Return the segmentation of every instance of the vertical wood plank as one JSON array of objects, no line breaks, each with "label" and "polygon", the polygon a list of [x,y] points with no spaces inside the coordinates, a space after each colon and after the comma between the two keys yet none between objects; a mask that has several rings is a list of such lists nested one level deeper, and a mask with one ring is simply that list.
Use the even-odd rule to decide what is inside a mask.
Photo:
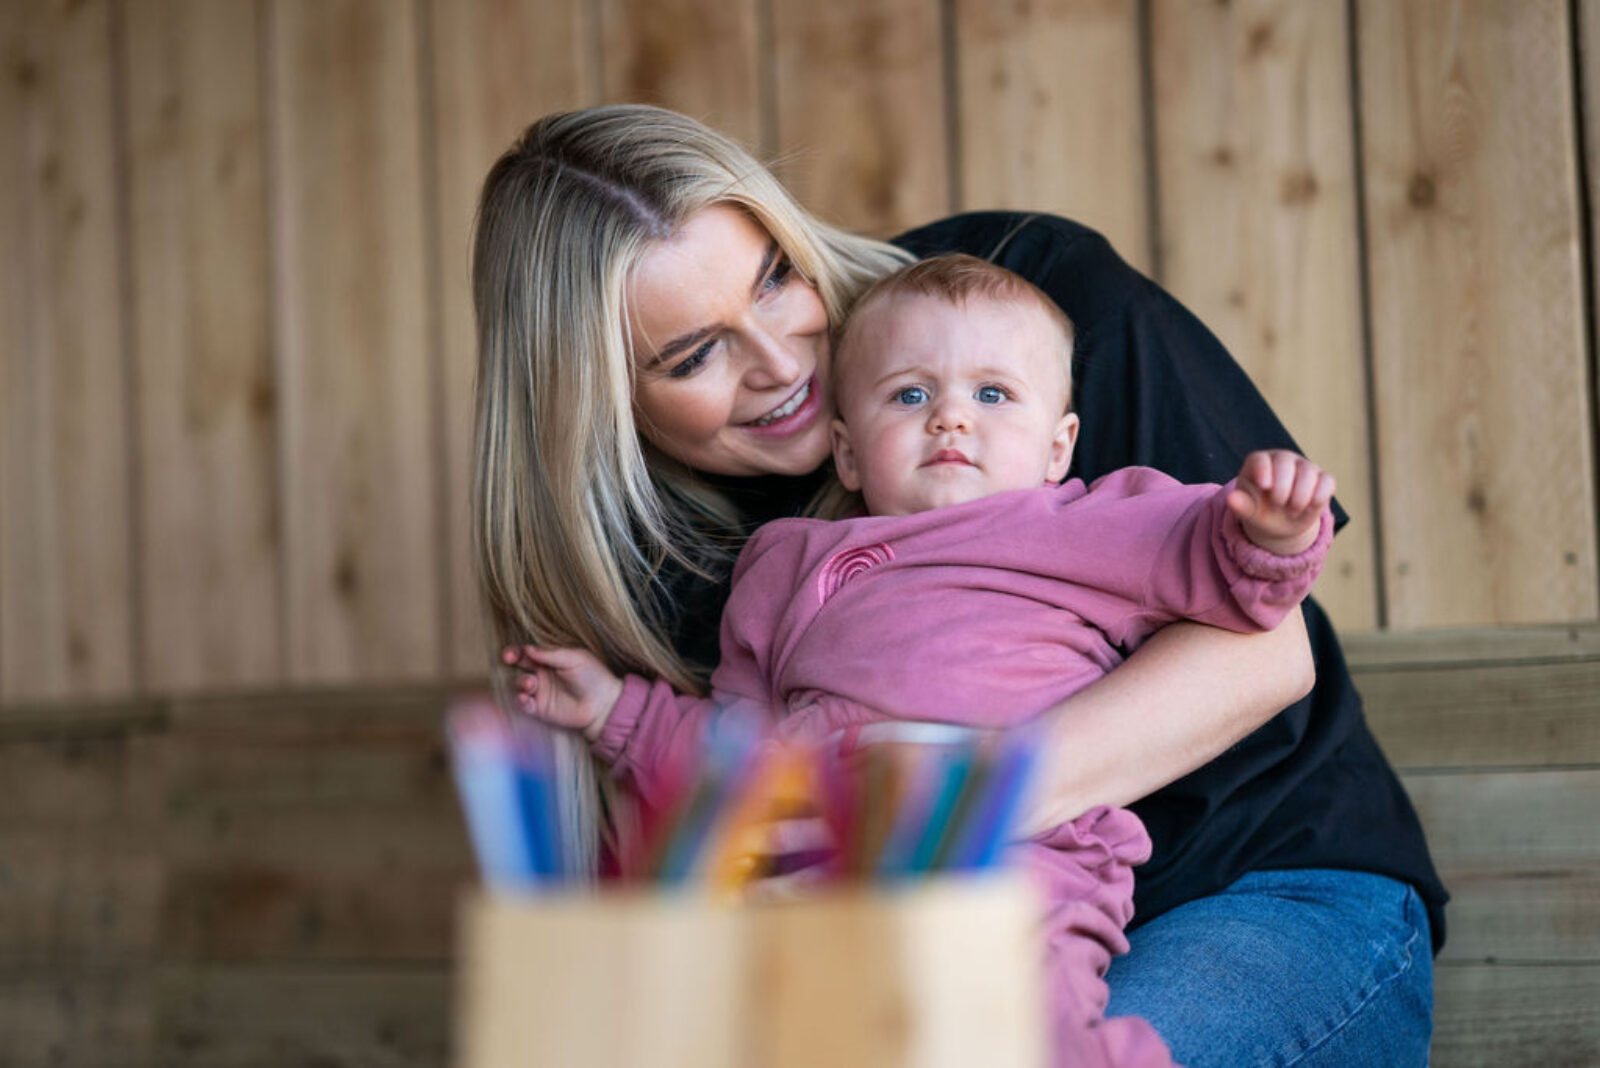
[{"label": "vertical wood plank", "polygon": [[776,138],[779,175],[806,206],[830,222],[863,233],[885,237],[940,216],[950,208],[939,0],[864,0],[853,4],[776,3],[772,9],[776,75]]},{"label": "vertical wood plank", "polygon": [[1361,3],[1358,10],[1377,422],[1389,621],[1398,627],[1594,618],[1596,613],[1595,508],[1583,331],[1567,6],[1557,0],[1420,0],[1407,4]]},{"label": "vertical wood plank", "polygon": [[1008,208],[1055,212],[1080,220],[1104,233],[1127,261],[1149,270],[1149,236],[1137,0],[955,0],[962,209]]},{"label": "vertical wood plank", "polygon": [[435,465],[440,462],[430,402],[429,343],[432,334],[426,288],[416,9],[373,0],[278,0],[270,10],[277,324],[282,412],[288,675],[296,683],[433,677],[442,665],[438,558],[436,554]]},{"label": "vertical wood plank", "polygon": [[0,701],[126,693],[135,686],[133,639],[124,307],[120,285],[121,240],[117,204],[110,12],[106,2],[65,4],[30,0],[0,6],[0,138],[7,147],[0,178],[0,440]]},{"label": "vertical wood plank", "polygon": [[277,399],[270,349],[265,164],[256,0],[152,0],[127,7],[134,343],[139,405],[141,619],[146,685],[159,692],[271,684],[282,677],[276,449]]},{"label": "vertical wood plank", "polygon": [[[1579,0],[1574,9],[1578,47],[1576,75],[1582,103],[1584,166],[1587,188],[1580,191],[1587,196],[1589,245],[1587,249],[1590,286],[1587,294],[1589,301],[1586,311],[1587,338],[1592,346],[1600,326],[1600,305],[1595,304],[1600,297],[1600,237],[1600,216],[1600,0]],[[1591,349],[1588,354],[1591,392],[1588,398],[1590,405],[1600,405],[1600,354]],[[1600,439],[1591,437],[1591,447],[1600,451]],[[1599,455],[1593,462],[1600,463]]]},{"label": "vertical wood plank", "polygon": [[438,190],[438,248],[445,420],[447,587],[451,605],[447,653],[447,669],[461,676],[482,676],[488,656],[469,541],[474,371],[477,347],[470,289],[471,228],[481,184],[490,166],[530,122],[546,113],[583,105],[589,73],[584,44],[583,5],[577,0],[434,0],[431,9],[431,40],[434,71],[434,177]]},{"label": "vertical wood plank", "polygon": [[1352,523],[1339,537],[1314,592],[1342,629],[1369,629],[1377,625],[1374,503],[1370,476],[1366,366],[1363,352],[1353,134],[1345,4],[1335,2],[1305,4],[1292,0],[1245,0],[1225,6],[1158,0],[1151,11],[1162,272],[1165,283],[1214,330],[1257,383],[1306,453],[1335,474]]},{"label": "vertical wood plank", "polygon": [[755,0],[605,0],[602,10],[604,94],[605,100],[653,103],[676,109],[699,119],[757,151],[761,144],[761,92]]}]

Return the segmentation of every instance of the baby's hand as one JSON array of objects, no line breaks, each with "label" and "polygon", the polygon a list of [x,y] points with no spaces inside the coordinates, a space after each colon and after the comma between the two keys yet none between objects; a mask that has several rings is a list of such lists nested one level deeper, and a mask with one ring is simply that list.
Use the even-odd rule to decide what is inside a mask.
[{"label": "baby's hand", "polygon": [[1330,503],[1335,491],[1334,477],[1294,451],[1277,449],[1253,452],[1244,459],[1235,487],[1228,496],[1227,505],[1238,518],[1246,536],[1257,545],[1279,555],[1292,556],[1309,549],[1318,536],[1322,511]]},{"label": "baby's hand", "polygon": [[519,709],[553,726],[581,731],[591,742],[596,739],[622,691],[622,680],[614,674],[594,655],[581,648],[543,648],[531,645],[506,647],[502,655],[503,662],[514,670],[514,685]]}]

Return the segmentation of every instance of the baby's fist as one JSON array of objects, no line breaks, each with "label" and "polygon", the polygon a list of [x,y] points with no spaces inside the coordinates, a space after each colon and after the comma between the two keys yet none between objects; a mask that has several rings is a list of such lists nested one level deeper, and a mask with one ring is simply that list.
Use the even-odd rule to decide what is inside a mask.
[{"label": "baby's fist", "polygon": [[1253,452],[1245,458],[1234,488],[1229,494],[1227,505],[1238,518],[1245,535],[1255,544],[1276,554],[1288,556],[1296,555],[1310,548],[1318,536],[1322,512],[1330,503],[1335,491],[1335,478],[1311,461],[1290,450],[1275,449]]},{"label": "baby's fist", "polygon": [[513,687],[520,710],[554,726],[580,731],[592,741],[597,737],[622,691],[622,681],[591,653],[581,648],[547,648],[531,645],[506,647],[502,655],[503,662],[514,672]]}]

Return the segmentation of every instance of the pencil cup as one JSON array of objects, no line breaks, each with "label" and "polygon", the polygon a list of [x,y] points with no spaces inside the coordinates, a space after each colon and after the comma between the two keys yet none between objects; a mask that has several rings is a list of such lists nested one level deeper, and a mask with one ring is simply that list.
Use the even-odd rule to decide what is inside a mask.
[{"label": "pencil cup", "polygon": [[817,1065],[1036,1068],[1046,1062],[1038,901],[1018,873],[993,872],[962,877],[941,876],[905,886],[842,889],[793,903],[727,906],[703,896],[634,890],[584,896],[472,897],[462,910],[457,1019],[457,1068],[524,1068],[535,1065],[631,1068],[641,1066],[812,1068]]}]

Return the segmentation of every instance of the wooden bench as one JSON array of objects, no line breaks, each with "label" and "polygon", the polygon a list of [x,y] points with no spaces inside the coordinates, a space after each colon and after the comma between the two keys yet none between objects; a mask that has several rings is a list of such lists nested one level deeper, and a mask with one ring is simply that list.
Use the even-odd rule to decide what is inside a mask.
[{"label": "wooden bench", "polygon": [[[447,1062],[453,916],[457,890],[472,871],[438,730],[443,688],[0,708],[0,1064],[422,1066]],[[1600,625],[1351,637],[1346,644],[1376,730],[1423,815],[1440,868],[1453,893],[1449,942],[1438,967],[1435,1066],[1600,1064]]]}]

